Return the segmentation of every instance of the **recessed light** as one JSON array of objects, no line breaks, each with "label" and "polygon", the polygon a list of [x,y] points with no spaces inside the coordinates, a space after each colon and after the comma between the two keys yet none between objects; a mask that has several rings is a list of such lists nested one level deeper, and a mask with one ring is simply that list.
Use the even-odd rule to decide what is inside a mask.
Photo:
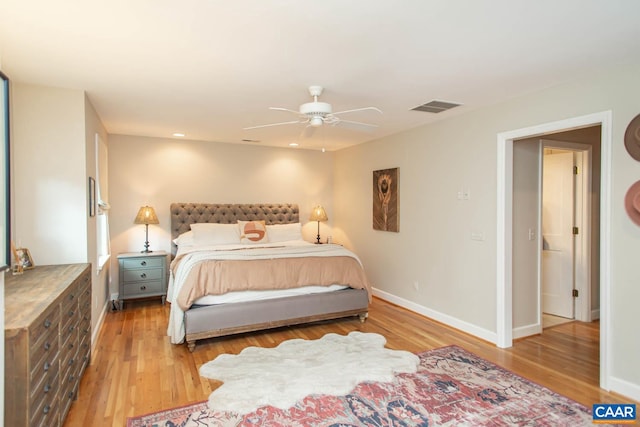
[{"label": "recessed light", "polygon": [[288,146],[295,147],[299,146],[299,144],[295,142],[292,142],[288,144],[290,145]]},{"label": "recessed light", "polygon": [[172,136],[177,137],[184,137],[185,135],[184,133],[176,132],[172,134],[174,135]]}]

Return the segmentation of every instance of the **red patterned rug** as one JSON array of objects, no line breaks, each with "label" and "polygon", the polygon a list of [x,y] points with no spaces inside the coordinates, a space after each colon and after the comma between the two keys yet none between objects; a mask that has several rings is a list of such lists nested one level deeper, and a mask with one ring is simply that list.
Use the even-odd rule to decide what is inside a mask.
[{"label": "red patterned rug", "polygon": [[233,413],[213,411],[203,402],[128,419],[127,427],[193,427],[211,426],[328,427],[383,426],[528,426],[571,427],[592,425],[591,413],[587,407],[521,377],[456,346],[450,346],[419,353],[420,365],[416,374],[398,374],[392,383],[360,383],[350,394],[343,396],[311,395],[286,410],[267,406],[242,416]]}]

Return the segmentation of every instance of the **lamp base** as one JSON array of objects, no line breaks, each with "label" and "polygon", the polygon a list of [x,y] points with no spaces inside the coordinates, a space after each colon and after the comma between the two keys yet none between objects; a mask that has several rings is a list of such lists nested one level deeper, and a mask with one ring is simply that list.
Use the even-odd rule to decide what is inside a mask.
[{"label": "lamp base", "polygon": [[322,244],[322,242],[320,240],[320,236],[318,233],[317,238],[317,242],[316,240],[315,244]]}]

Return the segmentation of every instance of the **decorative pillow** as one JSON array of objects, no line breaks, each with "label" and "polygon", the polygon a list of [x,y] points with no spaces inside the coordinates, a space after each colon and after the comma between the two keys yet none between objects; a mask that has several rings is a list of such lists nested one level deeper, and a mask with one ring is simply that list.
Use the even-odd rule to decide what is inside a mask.
[{"label": "decorative pillow", "polygon": [[228,244],[240,244],[240,237],[237,225],[233,224],[203,223],[195,223],[190,225],[194,235],[194,240],[196,245],[202,245],[206,246]]},{"label": "decorative pillow", "polygon": [[178,246],[193,246],[195,243],[194,237],[194,233],[193,231],[189,231],[179,235],[176,239],[172,240],[174,241],[172,242]]},{"label": "decorative pillow", "polygon": [[263,243],[267,243],[268,241],[266,225],[264,219],[259,221],[238,221],[238,225],[240,234],[240,239],[241,243],[250,244]]},{"label": "decorative pillow", "polygon": [[301,223],[293,223],[289,224],[283,224],[267,225],[266,228],[268,236],[269,242],[280,242],[296,240],[302,240]]}]

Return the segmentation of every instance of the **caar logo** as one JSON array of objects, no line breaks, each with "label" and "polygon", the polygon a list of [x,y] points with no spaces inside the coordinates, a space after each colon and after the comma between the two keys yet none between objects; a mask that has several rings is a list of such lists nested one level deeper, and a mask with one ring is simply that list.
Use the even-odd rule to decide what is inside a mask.
[{"label": "caar logo", "polygon": [[600,404],[594,404],[592,408],[592,413],[593,423],[602,423],[615,422],[621,424],[633,424],[636,420],[636,404],[606,404],[602,403]]}]

